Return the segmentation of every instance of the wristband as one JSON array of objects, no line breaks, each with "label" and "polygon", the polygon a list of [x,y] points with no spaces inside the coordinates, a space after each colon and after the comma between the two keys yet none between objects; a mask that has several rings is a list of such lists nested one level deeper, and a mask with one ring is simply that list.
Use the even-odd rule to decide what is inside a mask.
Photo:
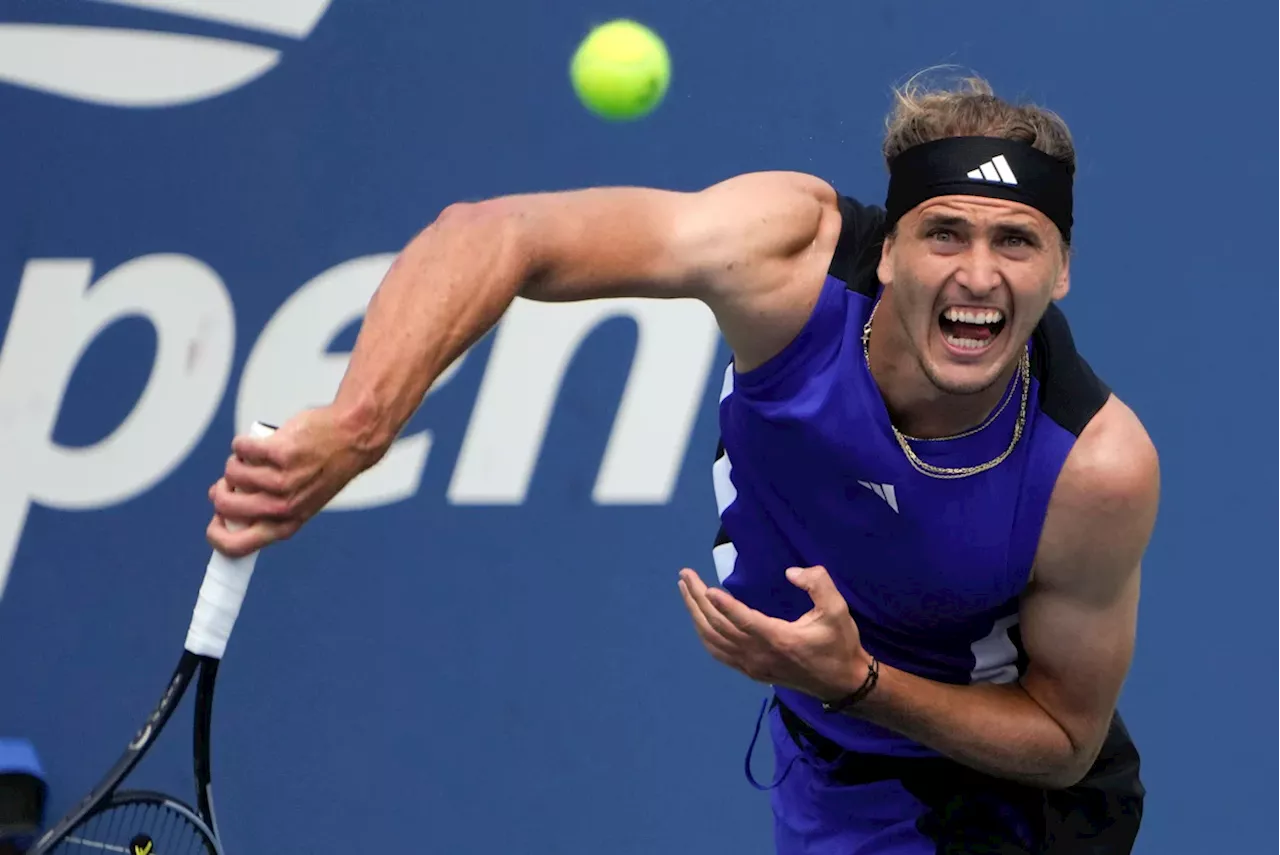
[{"label": "wristband", "polygon": [[879,663],[876,658],[872,656],[867,675],[862,685],[852,693],[842,698],[832,701],[822,701],[822,709],[828,713],[839,713],[853,706],[865,698],[875,686],[878,680]]}]

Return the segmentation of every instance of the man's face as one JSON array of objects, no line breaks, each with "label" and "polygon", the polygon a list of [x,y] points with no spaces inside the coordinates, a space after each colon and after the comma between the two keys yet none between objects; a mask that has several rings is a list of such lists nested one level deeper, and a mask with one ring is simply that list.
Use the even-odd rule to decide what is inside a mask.
[{"label": "man's face", "polygon": [[973,394],[991,386],[1020,355],[1025,343],[1051,301],[1065,296],[1069,287],[1068,264],[1057,229],[1041,212],[1020,203],[974,196],[946,196],[927,200],[900,219],[894,236],[885,242],[878,273],[886,288],[891,288],[894,311],[905,337],[929,380],[940,390],[953,394]]}]

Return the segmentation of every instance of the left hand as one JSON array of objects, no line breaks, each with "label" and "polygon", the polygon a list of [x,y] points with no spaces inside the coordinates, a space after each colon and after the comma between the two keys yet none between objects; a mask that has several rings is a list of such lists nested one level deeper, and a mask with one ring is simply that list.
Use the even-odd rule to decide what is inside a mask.
[{"label": "left hand", "polygon": [[810,595],[814,608],[793,622],[770,617],[743,604],[725,590],[708,588],[694,571],[687,569],[681,571],[679,586],[701,640],[713,657],[757,681],[786,687],[828,702],[855,692],[866,677],[870,659],[861,645],[859,630],[845,602],[824,567],[788,568],[787,579]]}]

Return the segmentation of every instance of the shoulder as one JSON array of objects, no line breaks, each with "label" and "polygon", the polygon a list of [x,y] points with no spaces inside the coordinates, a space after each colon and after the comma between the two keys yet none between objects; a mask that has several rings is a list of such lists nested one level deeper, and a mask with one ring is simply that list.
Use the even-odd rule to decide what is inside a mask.
[{"label": "shoulder", "polygon": [[679,244],[711,265],[711,271],[738,288],[737,275],[722,275],[740,270],[743,259],[788,261],[817,251],[831,253],[838,241],[841,217],[838,196],[831,184],[816,176],[800,172],[778,171],[760,171],[739,174],[710,185],[692,194],[678,194],[681,200],[680,210],[672,218],[672,227],[680,239]]},{"label": "shoulder", "polygon": [[822,213],[838,233],[839,239],[833,268],[850,259],[865,245],[882,241],[886,210],[842,192],[825,179],[808,173],[788,171],[760,171],[740,174],[708,186],[697,195],[737,216],[751,218],[766,222],[781,213],[796,212]]},{"label": "shoulder", "polygon": [[1038,402],[1042,414],[1073,438],[1051,492],[1032,576],[1043,583],[1049,577],[1065,573],[1074,584],[1088,584],[1092,573],[1104,577],[1091,580],[1106,587],[1110,575],[1125,577],[1136,568],[1152,532],[1159,498],[1160,474],[1156,448],[1138,417],[1092,369],[1076,347],[1067,318],[1056,303],[1050,306],[1033,334],[1033,373],[1039,385]]},{"label": "shoulder", "polygon": [[1065,461],[1055,493],[1060,492],[1081,502],[1087,499],[1090,505],[1102,505],[1100,511],[1125,510],[1155,502],[1159,488],[1159,461],[1155,446],[1137,415],[1113,393],[1097,414],[1084,429]]},{"label": "shoulder", "polygon": [[755,228],[775,230],[787,223],[799,223],[802,227],[802,234],[826,247],[829,253],[828,273],[850,284],[869,250],[874,250],[873,270],[884,235],[885,212],[882,207],[865,203],[857,198],[841,192],[829,181],[807,173],[782,171],[763,171],[740,174],[707,187],[697,195],[715,209],[717,222],[731,221],[748,224]]},{"label": "shoulder", "polygon": [[1083,429],[1065,461],[1051,495],[1034,573],[1043,582],[1046,575],[1069,574],[1076,584],[1106,587],[1135,572],[1153,531],[1160,495],[1160,466],[1156,447],[1136,414],[1113,393]]},{"label": "shoulder", "polygon": [[732,213],[749,217],[771,216],[779,210],[800,209],[811,211],[826,210],[837,214],[839,207],[839,195],[833,185],[818,176],[802,172],[778,170],[741,173],[708,185],[691,196],[700,203],[733,208]]},{"label": "shoulder", "polygon": [[[835,265],[857,245],[876,220],[868,207],[840,194],[825,180],[804,173],[762,172],[740,175],[703,190],[696,217],[680,228],[682,256],[696,258],[703,299],[710,307],[731,350],[737,372],[742,376],[766,365],[796,364],[810,348],[828,345],[819,329],[839,329],[829,311],[839,308],[836,300],[823,301]],[[775,359],[786,349],[787,359]]]},{"label": "shoulder", "polygon": [[1033,371],[1040,385],[1039,398],[1042,412],[1075,437],[1055,484],[1050,514],[1056,505],[1086,506],[1103,513],[1114,499],[1122,504],[1145,495],[1151,488],[1158,492],[1159,468],[1155,447],[1139,418],[1092,369],[1076,348],[1066,316],[1057,305],[1052,303],[1036,329],[1033,340]]}]

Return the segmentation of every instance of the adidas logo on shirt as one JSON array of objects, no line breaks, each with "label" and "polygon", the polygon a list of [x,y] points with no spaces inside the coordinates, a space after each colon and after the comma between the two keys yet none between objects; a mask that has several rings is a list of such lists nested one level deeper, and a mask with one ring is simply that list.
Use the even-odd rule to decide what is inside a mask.
[{"label": "adidas logo on shirt", "polygon": [[863,481],[856,482],[871,491],[884,500],[895,513],[899,513],[895,487],[890,484],[880,484]]}]

